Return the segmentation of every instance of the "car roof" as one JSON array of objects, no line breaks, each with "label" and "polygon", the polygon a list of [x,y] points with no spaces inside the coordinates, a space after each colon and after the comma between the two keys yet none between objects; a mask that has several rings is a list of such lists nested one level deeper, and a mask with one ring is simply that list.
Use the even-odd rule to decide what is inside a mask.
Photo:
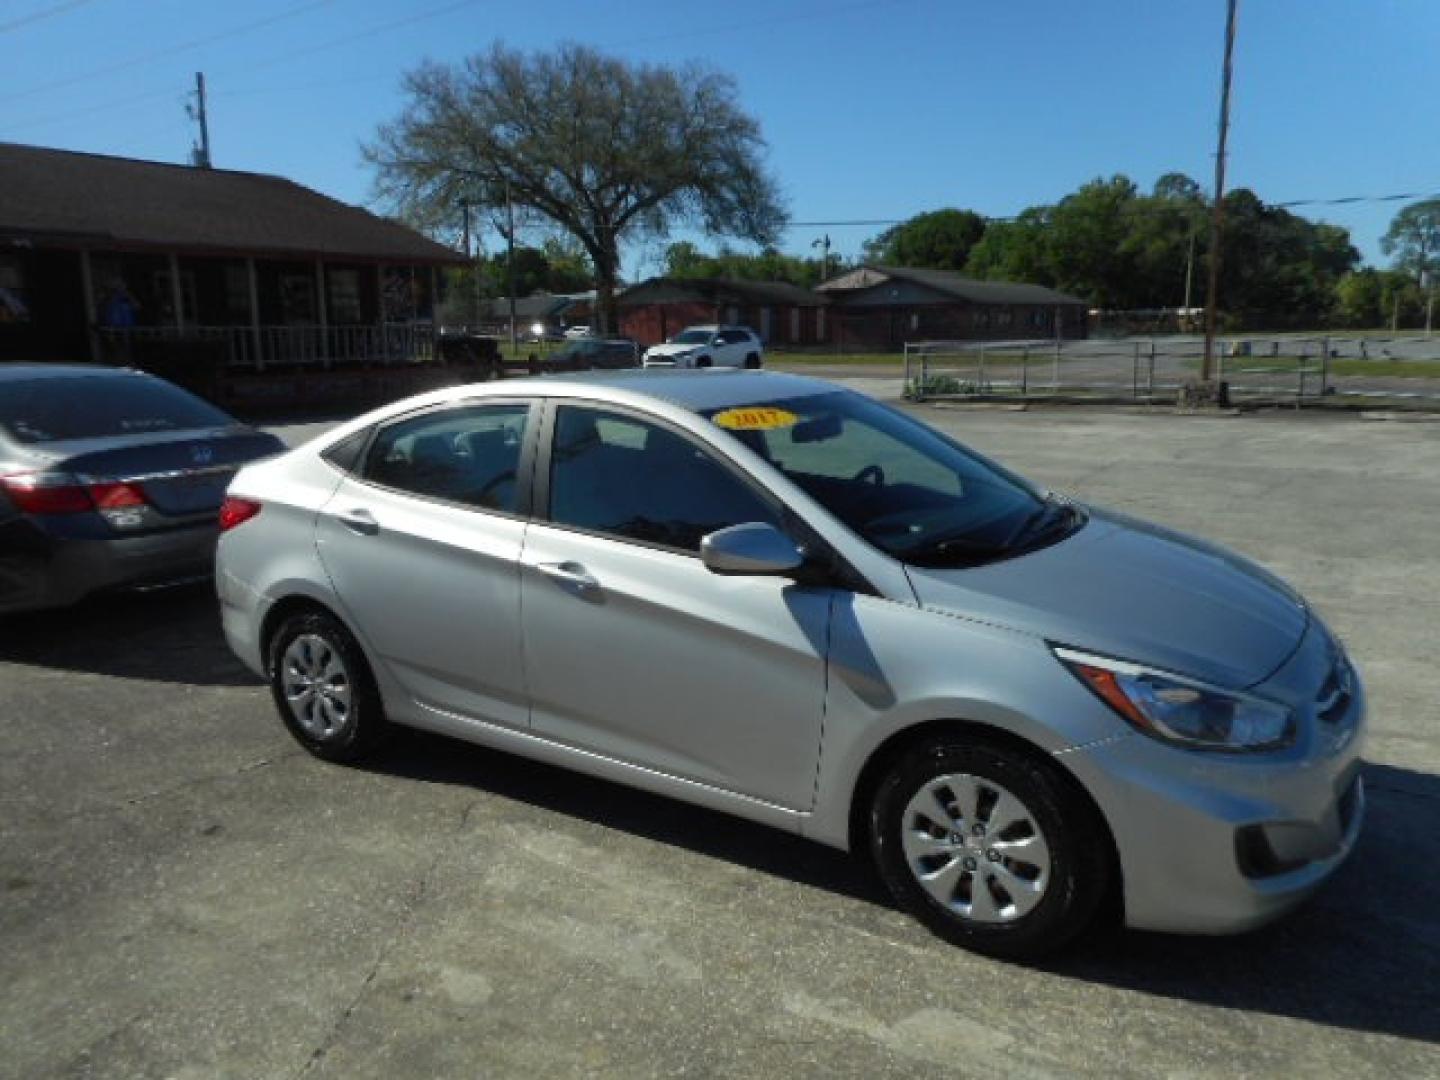
[{"label": "car roof", "polygon": [[616,371],[590,372],[559,376],[552,375],[482,384],[499,392],[535,393],[548,396],[585,396],[586,392],[598,389],[628,397],[673,405],[696,413],[746,404],[833,392],[844,388],[825,381],[804,376],[764,371],[727,369],[671,370],[621,369]]},{"label": "car roof", "polygon": [[101,365],[46,363],[8,363],[0,363],[0,383],[52,378],[65,378],[83,376],[125,376],[129,377],[144,376],[143,372],[131,369]]}]

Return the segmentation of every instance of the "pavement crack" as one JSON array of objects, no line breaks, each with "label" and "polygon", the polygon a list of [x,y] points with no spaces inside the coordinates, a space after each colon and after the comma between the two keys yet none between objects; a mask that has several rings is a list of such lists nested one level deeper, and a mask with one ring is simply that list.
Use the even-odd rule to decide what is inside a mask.
[{"label": "pavement crack", "polygon": [[230,769],[195,777],[116,801],[82,808],[59,816],[36,815],[30,823],[36,825],[62,824],[85,818],[111,814],[120,809],[138,806],[174,795],[196,787],[231,779],[269,767],[281,761],[303,755],[304,751],[298,749],[250,761]]},{"label": "pavement crack", "polygon": [[323,1060],[338,1041],[347,1024],[364,999],[388,960],[405,936],[417,911],[426,898],[432,879],[442,862],[465,831],[478,800],[471,800],[463,808],[453,829],[438,846],[434,855],[411,889],[382,944],[351,999],[338,1016],[325,1036],[310,1054],[294,1075],[297,1079],[307,1075]]}]

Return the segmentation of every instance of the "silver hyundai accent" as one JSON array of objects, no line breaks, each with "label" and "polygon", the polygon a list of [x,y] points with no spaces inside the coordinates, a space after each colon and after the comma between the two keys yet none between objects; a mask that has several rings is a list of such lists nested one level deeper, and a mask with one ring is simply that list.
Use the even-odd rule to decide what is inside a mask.
[{"label": "silver hyundai accent", "polygon": [[1363,821],[1361,683],[1337,640],[1288,586],[1234,553],[1131,518],[1049,494],[905,414],[828,383],[775,373],[636,372],[483,384],[429,393],[368,414],[287,455],[242,469],[222,511],[217,581],[228,642],[249,667],[269,680],[281,718],[300,744],[324,760],[352,761],[377,748],[394,723],[440,732],[730,812],[868,856],[899,903],[947,940],[992,955],[1027,958],[1058,947],[1117,908],[1133,928],[1200,933],[1239,932],[1279,915],[1316,889],[1349,854]]}]

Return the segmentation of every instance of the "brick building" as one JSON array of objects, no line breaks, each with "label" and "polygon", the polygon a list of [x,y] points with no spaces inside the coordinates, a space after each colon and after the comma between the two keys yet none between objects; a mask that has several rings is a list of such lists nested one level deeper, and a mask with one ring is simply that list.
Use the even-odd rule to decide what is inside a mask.
[{"label": "brick building", "polygon": [[946,271],[863,265],[819,285],[816,291],[830,300],[830,341],[838,345],[887,349],[898,348],[907,341],[1084,338],[1087,334],[1087,305],[1080,299],[1039,285],[977,280]]},{"label": "brick building", "polygon": [[680,279],[654,278],[625,290],[617,297],[619,332],[645,345],[657,344],[690,325],[715,323],[747,326],[756,331],[767,344],[789,346],[818,345],[826,341],[826,309],[829,301],[822,295],[787,283],[720,279]]}]

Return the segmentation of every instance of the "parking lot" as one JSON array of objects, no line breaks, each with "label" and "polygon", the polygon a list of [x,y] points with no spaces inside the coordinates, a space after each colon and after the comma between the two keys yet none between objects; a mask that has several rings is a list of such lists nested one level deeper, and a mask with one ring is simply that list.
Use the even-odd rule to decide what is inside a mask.
[{"label": "parking lot", "polygon": [[228,654],[207,588],[113,599],[0,624],[0,1076],[549,1076],[1440,1075],[1440,682],[1440,425],[1285,415],[1216,418],[920,408],[918,414],[1049,487],[1210,537],[1255,557],[1299,586],[1346,640],[1371,689],[1370,819],[1356,854],[1323,894],[1283,923],[1241,938],[1204,940],[1113,931],[1040,968],[1001,964],[950,948],[890,906],[870,876],[841,854],[771,830],[490,751],[414,734],[367,770],[324,765],[299,751],[277,721],[266,690]]}]

